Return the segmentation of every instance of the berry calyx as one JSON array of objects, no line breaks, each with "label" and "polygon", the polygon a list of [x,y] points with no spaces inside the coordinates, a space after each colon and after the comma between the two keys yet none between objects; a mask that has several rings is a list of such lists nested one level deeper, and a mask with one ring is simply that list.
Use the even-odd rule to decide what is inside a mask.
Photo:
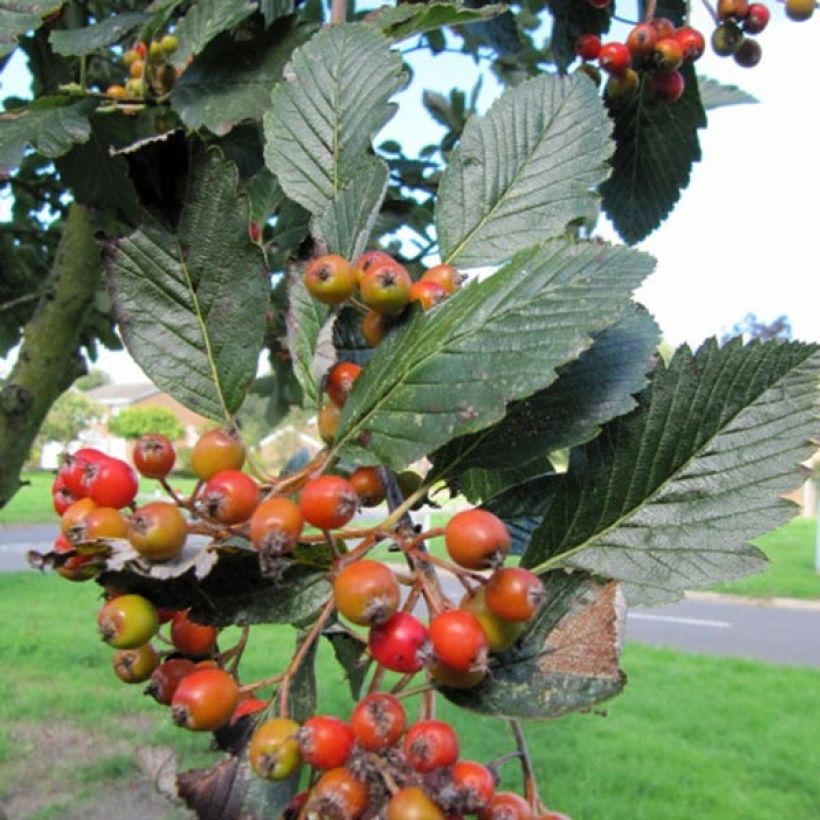
[{"label": "berry calyx", "polygon": [[461,566],[470,569],[485,569],[500,566],[509,551],[511,542],[509,532],[503,522],[494,514],[479,508],[462,511],[451,517],[445,528],[445,544],[451,559]]},{"label": "berry calyx", "polygon": [[178,685],[171,702],[172,718],[177,725],[194,731],[214,731],[228,723],[239,701],[239,689],[235,679],[225,671],[216,667],[198,668],[182,679]]},{"label": "berry calyx", "polygon": [[349,522],[356,513],[359,501],[354,489],[348,480],[340,476],[324,475],[311,480],[303,489],[300,498],[299,506],[305,520],[319,529],[330,530],[338,528]]},{"label": "berry calyx", "polygon": [[346,301],[352,295],[356,285],[356,270],[344,259],[338,255],[328,254],[312,260],[305,269],[304,280],[306,288],[313,298],[324,304],[334,305]]}]

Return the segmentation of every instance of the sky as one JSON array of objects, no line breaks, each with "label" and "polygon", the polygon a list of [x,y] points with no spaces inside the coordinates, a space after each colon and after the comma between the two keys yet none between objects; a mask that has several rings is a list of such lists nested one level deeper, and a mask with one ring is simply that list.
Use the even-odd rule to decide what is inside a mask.
[{"label": "sky", "polygon": [[[703,160],[694,166],[690,185],[666,222],[638,247],[654,255],[658,266],[635,296],[654,314],[668,343],[697,345],[710,335],[719,335],[751,312],[768,321],[786,313],[791,322],[794,337],[806,341],[820,341],[820,265],[814,231],[820,229],[820,209],[817,204],[820,185],[820,101],[816,85],[816,46],[820,32],[820,16],[799,25],[786,19],[781,3],[771,3],[772,20],[758,39],[764,52],[762,62],[754,69],[739,68],[731,58],[720,59],[708,50],[697,66],[698,72],[721,82],[737,85],[755,96],[760,103],[719,109],[709,112],[709,127],[700,133]],[[401,109],[376,140],[399,138],[410,152],[439,138],[441,131],[421,108],[423,88],[447,94],[453,86],[472,89],[479,71],[470,58],[448,53],[432,59],[422,51],[407,56],[414,70],[414,84],[397,98]],[[147,380],[127,354],[102,351],[96,364],[122,384]],[[483,112],[501,92],[500,87],[486,70],[478,107]],[[701,3],[694,3],[692,24],[708,36],[713,26]],[[0,99],[15,90],[6,78],[0,79]],[[598,233],[617,242],[617,237],[603,220]],[[613,28],[612,37],[623,40],[629,27]],[[620,2],[619,14],[629,14],[630,3]],[[10,369],[11,359],[0,363],[0,374]]]}]

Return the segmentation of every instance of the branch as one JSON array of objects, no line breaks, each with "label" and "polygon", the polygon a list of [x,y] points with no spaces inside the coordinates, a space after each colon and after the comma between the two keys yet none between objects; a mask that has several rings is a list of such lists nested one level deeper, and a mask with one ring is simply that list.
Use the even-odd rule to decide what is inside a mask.
[{"label": "branch", "polygon": [[330,24],[333,25],[346,22],[347,10],[347,0],[332,0]]},{"label": "branch", "polygon": [[6,504],[20,486],[19,476],[40,427],[53,403],[87,369],[79,351],[80,334],[100,280],[101,262],[99,249],[93,238],[94,226],[89,210],[75,203],[70,206],[60,243],[38,307],[24,329],[23,342],[13,369],[0,394],[0,495],[0,509]]}]

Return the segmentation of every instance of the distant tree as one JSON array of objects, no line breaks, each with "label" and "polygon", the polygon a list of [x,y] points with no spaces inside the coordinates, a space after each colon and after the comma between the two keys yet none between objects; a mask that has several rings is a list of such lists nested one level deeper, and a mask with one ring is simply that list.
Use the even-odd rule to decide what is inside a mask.
[{"label": "distant tree", "polygon": [[111,419],[108,424],[109,432],[127,439],[135,439],[146,433],[160,433],[173,441],[182,438],[184,434],[184,427],[172,411],[163,407],[131,407],[125,409]]},{"label": "distant tree", "polygon": [[55,441],[65,446],[77,437],[82,430],[88,427],[91,422],[102,415],[103,409],[99,404],[90,400],[79,391],[72,389],[62,394],[53,405],[46,418],[41,428],[39,438],[41,442]]},{"label": "distant tree", "polygon": [[771,340],[775,339],[788,340],[792,338],[792,328],[788,316],[782,314],[770,322],[763,321],[754,312],[748,313],[727,332],[721,337],[721,341],[725,342],[736,336],[741,335],[746,339],[754,339]]},{"label": "distant tree", "polygon": [[97,368],[92,368],[86,375],[82,376],[75,381],[74,386],[83,391],[88,391],[101,386],[111,383],[111,377],[104,371]]}]

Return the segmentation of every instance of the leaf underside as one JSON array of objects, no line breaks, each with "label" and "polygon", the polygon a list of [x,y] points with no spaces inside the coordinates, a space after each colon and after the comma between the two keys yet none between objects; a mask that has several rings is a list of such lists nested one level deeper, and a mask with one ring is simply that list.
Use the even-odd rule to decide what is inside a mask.
[{"label": "leaf underside", "polygon": [[75,29],[54,30],[49,34],[49,39],[55,52],[67,56],[81,56],[90,54],[99,49],[115,44],[148,19],[149,15],[142,12],[127,12],[120,14],[115,14],[93,25]]},{"label": "leaf underside", "polygon": [[488,20],[506,11],[505,4],[489,4],[476,7],[465,6],[462,2],[428,2],[420,4],[405,4],[392,7],[384,6],[372,17],[367,21],[382,30],[384,34],[398,41],[439,29],[445,26],[459,26]]}]

